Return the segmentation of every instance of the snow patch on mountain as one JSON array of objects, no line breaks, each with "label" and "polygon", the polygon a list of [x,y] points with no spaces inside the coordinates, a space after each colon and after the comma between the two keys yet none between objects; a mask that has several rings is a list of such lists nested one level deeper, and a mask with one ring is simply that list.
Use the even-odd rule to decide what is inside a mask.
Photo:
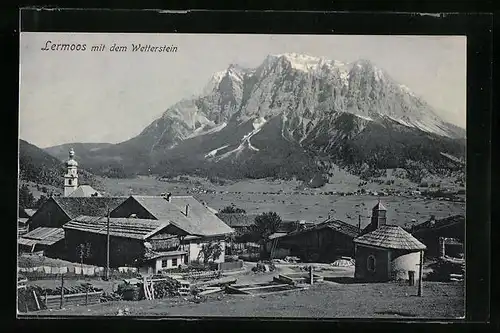
[{"label": "snow patch on mountain", "polygon": [[259,117],[254,120],[252,124],[254,129],[249,133],[243,136],[240,144],[237,148],[223,154],[216,160],[224,159],[234,154],[238,155],[245,150],[246,147],[254,151],[259,151],[259,149],[255,147],[251,144],[250,140],[253,136],[261,131],[262,127],[266,122],[266,121],[263,117]]},{"label": "snow patch on mountain", "polygon": [[406,121],[402,119],[391,116],[386,116],[390,119],[404,126],[414,128],[415,126],[409,122]]},{"label": "snow patch on mountain", "polygon": [[367,116],[359,115],[355,114],[356,117],[366,120],[370,121],[374,121],[372,120],[374,119]]},{"label": "snow patch on mountain", "polygon": [[228,147],[230,145],[224,145],[224,146],[217,148],[211,151],[204,156],[206,158],[210,158],[215,157],[215,156],[218,152],[219,151],[224,149]]},{"label": "snow patch on mountain", "polygon": [[426,132],[434,133],[443,136],[448,137],[450,136],[448,132],[444,130],[443,129],[438,123],[431,121],[418,121],[418,120],[413,122],[414,126],[423,131]]},{"label": "snow patch on mountain", "polygon": [[186,137],[186,139],[191,138],[198,136],[215,133],[221,130],[227,126],[227,124],[228,123],[224,122],[214,127],[207,129],[206,130],[207,126],[203,126],[196,129],[195,130],[192,134]]},{"label": "snow patch on mountain", "polygon": [[286,59],[294,69],[306,72],[316,71],[320,70],[324,66],[325,66],[331,69],[335,68],[342,69],[344,73],[347,73],[346,68],[346,64],[340,61],[327,59],[323,57],[318,57],[304,54],[292,53],[285,53],[272,55],[270,56],[277,59]]}]

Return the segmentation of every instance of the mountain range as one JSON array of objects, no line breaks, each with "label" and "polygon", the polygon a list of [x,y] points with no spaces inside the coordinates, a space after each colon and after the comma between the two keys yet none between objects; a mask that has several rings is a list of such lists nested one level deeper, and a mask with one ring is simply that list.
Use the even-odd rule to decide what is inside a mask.
[{"label": "mountain range", "polygon": [[356,175],[370,175],[387,168],[403,168],[417,182],[422,170],[438,175],[462,170],[465,153],[466,134],[464,129],[444,121],[431,106],[370,61],[363,60],[347,63],[302,54],[289,53],[267,56],[257,68],[246,68],[234,64],[210,77],[202,95],[182,100],[171,106],[137,136],[118,144],[96,143],[73,143],[47,148],[47,152],[62,160],[66,159],[68,148],[73,147],[82,166],[91,173],[115,177],[127,177],[139,174],[151,174],[171,176],[185,173],[230,178],[262,178],[266,177],[310,179],[316,175],[328,173],[331,165],[337,165]]}]

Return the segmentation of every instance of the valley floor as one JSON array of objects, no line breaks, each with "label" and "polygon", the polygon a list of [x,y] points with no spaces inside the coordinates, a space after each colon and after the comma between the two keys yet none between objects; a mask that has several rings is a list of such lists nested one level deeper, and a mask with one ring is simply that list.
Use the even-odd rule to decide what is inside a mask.
[{"label": "valley floor", "polygon": [[186,182],[168,182],[157,180],[152,177],[140,177],[133,179],[103,179],[104,185],[109,195],[158,195],[169,191],[175,195],[192,195],[197,199],[218,210],[231,205],[245,209],[248,214],[259,214],[264,212],[275,211],[285,220],[305,220],[315,222],[325,221],[330,216],[357,225],[361,214],[362,228],[370,222],[371,210],[380,197],[388,210],[387,215],[389,223],[403,226],[413,220],[417,223],[427,221],[432,213],[437,219],[459,214],[465,214],[465,203],[440,200],[430,200],[415,196],[392,196],[354,195],[346,196],[321,194],[327,191],[345,191],[342,183],[335,187],[330,183],[328,188],[299,190],[299,182],[252,180],[217,186],[202,180],[193,180]]}]

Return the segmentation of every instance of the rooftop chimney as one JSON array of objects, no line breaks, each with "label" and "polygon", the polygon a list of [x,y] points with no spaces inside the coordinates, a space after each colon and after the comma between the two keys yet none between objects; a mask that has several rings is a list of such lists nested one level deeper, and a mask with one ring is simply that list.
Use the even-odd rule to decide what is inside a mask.
[{"label": "rooftop chimney", "polygon": [[188,216],[189,210],[189,204],[186,204],[185,211],[185,215]]}]

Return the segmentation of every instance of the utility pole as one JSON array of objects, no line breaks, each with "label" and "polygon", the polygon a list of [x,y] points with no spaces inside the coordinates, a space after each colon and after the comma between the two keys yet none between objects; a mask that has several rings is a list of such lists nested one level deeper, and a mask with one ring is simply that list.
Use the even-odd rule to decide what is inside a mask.
[{"label": "utility pole", "polygon": [[106,251],[106,274],[105,279],[108,280],[109,280],[109,276],[110,264],[109,266],[110,258],[109,254],[110,240],[110,210],[108,206],[107,211],[107,232]]},{"label": "utility pole", "polygon": [[418,296],[422,296],[422,284],[423,266],[423,251],[420,251],[420,257],[419,274],[418,291]]},{"label": "utility pole", "polygon": [[358,218],[358,228],[361,233],[361,216],[359,213]]}]

